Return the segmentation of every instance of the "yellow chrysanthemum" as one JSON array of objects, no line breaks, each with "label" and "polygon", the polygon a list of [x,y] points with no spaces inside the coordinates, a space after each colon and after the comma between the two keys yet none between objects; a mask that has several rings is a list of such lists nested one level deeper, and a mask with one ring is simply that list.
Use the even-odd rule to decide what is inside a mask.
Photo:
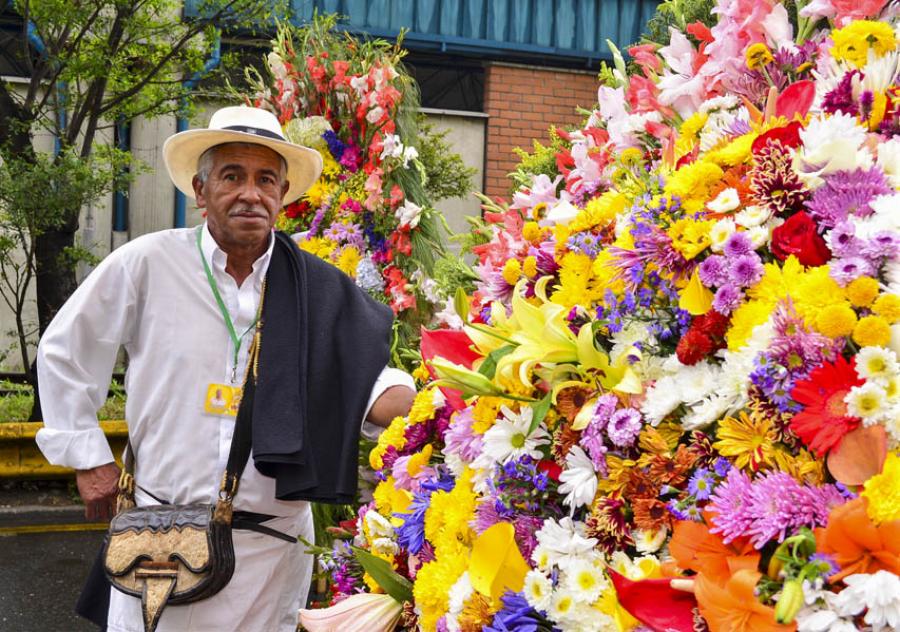
[{"label": "yellow chrysanthemum", "polygon": [[442,551],[433,561],[423,564],[416,574],[416,580],[413,586],[413,593],[416,605],[421,613],[417,623],[423,631],[430,632],[436,630],[438,620],[448,611],[449,593],[449,587],[453,586],[459,578],[467,569],[468,550],[460,546],[457,551]]},{"label": "yellow chrysanthemum", "polygon": [[392,446],[399,450],[405,446],[406,442],[405,434],[406,424],[405,418],[399,416],[394,418],[388,427],[379,435],[376,446],[371,451],[369,457],[370,466],[377,470],[383,468],[383,463],[382,458],[388,447]]},{"label": "yellow chrysanthemum", "polygon": [[857,316],[854,310],[846,304],[838,304],[825,307],[818,314],[815,321],[815,328],[824,335],[833,338],[849,336],[852,332],[857,322]]},{"label": "yellow chrysanthemum", "polygon": [[529,255],[523,260],[522,267],[522,271],[524,275],[530,278],[534,278],[537,274],[537,261],[535,256]]},{"label": "yellow chrysanthemum", "polygon": [[560,281],[550,298],[551,302],[562,305],[567,308],[580,304],[584,305],[590,302],[590,296],[588,290],[592,275],[593,260],[587,254],[570,252],[564,255],[560,261],[559,277]]},{"label": "yellow chrysanthemum", "polygon": [[412,375],[415,380],[419,383],[422,384],[426,382],[430,379],[430,374],[427,367],[423,361],[413,370]]},{"label": "yellow chrysanthemum", "polygon": [[505,281],[510,285],[514,286],[517,282],[521,274],[521,266],[518,260],[514,258],[511,258],[506,261],[502,269],[502,275]]},{"label": "yellow chrysanthemum", "polygon": [[777,470],[785,472],[801,483],[806,483],[814,485],[822,485],[826,479],[825,475],[824,462],[816,458],[805,449],[800,449],[797,455],[793,455],[783,447],[777,446],[774,452],[774,462]]},{"label": "yellow chrysanthemum", "polygon": [[854,342],[861,346],[886,346],[890,340],[891,334],[890,327],[887,321],[880,316],[870,315],[862,318],[858,321],[853,331],[852,336]]},{"label": "yellow chrysanthemum", "polygon": [[320,258],[327,260],[336,247],[337,244],[332,240],[320,237],[311,237],[298,242],[300,249],[310,253]]},{"label": "yellow chrysanthemum", "polygon": [[721,455],[732,458],[735,466],[741,469],[756,471],[771,466],[774,458],[774,444],[777,439],[777,433],[771,419],[763,414],[749,414],[744,411],[740,411],[738,418],[730,417],[720,421],[717,433],[718,441],[712,445]]},{"label": "yellow chrysanthemum", "polygon": [[871,277],[863,276],[852,281],[846,288],[846,294],[848,299],[854,307],[869,307],[878,296],[879,290],[879,285],[877,280]]},{"label": "yellow chrysanthemum", "polygon": [[592,273],[591,292],[592,296],[597,296],[600,301],[607,289],[611,291],[616,295],[620,295],[625,290],[625,283],[623,278],[619,275],[618,270],[615,265],[616,257],[608,250],[602,250],[594,260],[592,266]]},{"label": "yellow chrysanthemum", "polygon": [[340,251],[340,253],[334,263],[336,267],[349,276],[355,278],[357,267],[362,258],[360,251],[354,246],[347,246]]},{"label": "yellow chrysanthemum", "polygon": [[388,476],[386,480],[379,483],[376,487],[373,493],[373,499],[379,513],[389,519],[393,526],[398,527],[402,525],[404,521],[402,518],[398,518],[393,514],[406,512],[412,499],[412,494],[408,491],[398,487],[393,476]]},{"label": "yellow chrysanthemum", "polygon": [[552,231],[555,244],[555,251],[559,254],[566,251],[568,240],[573,231],[569,226],[570,225],[558,223],[553,226]]},{"label": "yellow chrysanthemum", "polygon": [[797,282],[804,273],[804,269],[795,256],[790,256],[780,265],[776,262],[767,263],[764,267],[765,271],[762,279],[754,286],[748,290],[748,298],[759,301],[770,305],[775,305],[787,296],[790,288],[795,287]]},{"label": "yellow chrysanthemum", "polygon": [[867,64],[869,50],[872,50],[878,57],[895,50],[897,44],[893,28],[890,24],[886,22],[863,20],[855,20],[843,28],[832,31],[831,36],[834,44],[830,51],[832,56],[838,60],[845,60],[859,69]]},{"label": "yellow chrysanthemum", "polygon": [[455,548],[456,544],[470,545],[476,534],[469,524],[475,516],[476,496],[472,488],[472,469],[466,468],[462,475],[457,479],[453,489],[449,491],[439,490],[432,493],[428,508],[425,513],[424,528],[425,537],[433,544],[439,553],[448,548]]},{"label": "yellow chrysanthemum", "polygon": [[691,261],[711,244],[709,233],[715,222],[711,220],[697,220],[689,218],[684,218],[677,221],[669,227],[667,233],[672,240],[672,246],[686,259]]},{"label": "yellow chrysanthemum", "polygon": [[502,402],[499,398],[489,397],[479,397],[472,410],[473,421],[472,430],[477,434],[483,434],[494,425]]},{"label": "yellow chrysanthemum", "polygon": [[321,207],[330,197],[334,190],[334,185],[320,178],[308,189],[304,195],[304,199],[309,202],[312,207],[316,208]]},{"label": "yellow chrysanthemum", "polygon": [[699,160],[683,167],[671,174],[665,186],[665,195],[670,196],[677,196],[681,199],[683,208],[689,213],[696,213],[702,210],[709,197],[710,188],[718,183],[724,174],[723,170],[718,165],[706,160]]},{"label": "yellow chrysanthemum", "polygon": [[407,418],[409,424],[415,424],[424,422],[430,420],[434,415],[435,409],[433,388],[428,388],[417,393]]},{"label": "yellow chrysanthemum", "polygon": [[627,202],[626,196],[614,190],[609,190],[600,196],[590,200],[571,223],[572,230],[578,232],[590,230],[596,227],[605,227],[612,223],[624,209]]},{"label": "yellow chrysanthemum", "polygon": [[847,304],[844,291],[829,274],[828,266],[820,266],[807,269],[805,273],[799,275],[795,281],[788,289],[788,293],[798,314],[808,323],[815,323],[820,312],[827,307],[836,304]]},{"label": "yellow chrysanthemum", "polygon": [[864,490],[861,495],[867,499],[867,513],[872,520],[877,523],[900,520],[900,457],[895,453],[889,453],[887,457],[882,472],[878,475],[872,477],[864,483]]},{"label": "yellow chrysanthemum", "polygon": [[750,338],[754,328],[766,322],[774,309],[774,305],[763,301],[748,301],[740,306],[732,314],[731,326],[726,334],[727,343],[730,350],[737,350],[744,346]]},{"label": "yellow chrysanthemum", "polygon": [[679,134],[676,143],[676,156],[680,157],[691,152],[695,144],[697,135],[702,130],[708,119],[708,114],[703,112],[696,112],[684,120],[679,129]]},{"label": "yellow chrysanthemum", "polygon": [[421,471],[423,467],[427,465],[433,453],[433,446],[430,444],[426,444],[420,451],[410,456],[407,462],[407,474],[412,477],[416,476]]},{"label": "yellow chrysanthemum", "polygon": [[751,156],[752,150],[752,145],[758,135],[755,131],[741,136],[719,148],[709,152],[705,159],[724,167],[732,167],[743,163]]},{"label": "yellow chrysanthemum", "polygon": [[893,294],[883,294],[876,299],[872,307],[873,312],[887,321],[892,324],[900,320],[900,296]]}]

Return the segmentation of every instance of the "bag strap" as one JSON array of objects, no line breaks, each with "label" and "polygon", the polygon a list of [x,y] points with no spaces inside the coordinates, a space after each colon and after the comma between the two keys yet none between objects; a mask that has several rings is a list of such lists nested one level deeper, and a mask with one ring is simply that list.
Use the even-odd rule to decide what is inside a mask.
[{"label": "bag strap", "polygon": [[[252,441],[252,414],[256,383],[258,376],[258,362],[261,343],[263,322],[262,313],[267,286],[265,278],[262,284],[254,334],[248,354],[248,361],[242,386],[242,396],[237,412],[231,446],[216,505],[214,520],[231,523],[233,500],[238,490],[240,480],[250,456]],[[120,475],[117,500],[117,512],[135,506],[134,491],[136,485],[134,479],[134,452],[129,438],[123,460],[123,469]]]}]

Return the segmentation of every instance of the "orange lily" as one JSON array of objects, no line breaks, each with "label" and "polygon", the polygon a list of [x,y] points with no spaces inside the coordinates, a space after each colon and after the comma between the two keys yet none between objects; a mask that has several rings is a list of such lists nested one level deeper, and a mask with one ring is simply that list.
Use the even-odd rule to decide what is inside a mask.
[{"label": "orange lily", "polygon": [[747,538],[741,538],[725,546],[720,536],[710,533],[709,528],[706,524],[692,521],[679,521],[675,523],[673,536],[669,546],[670,552],[681,569],[694,571],[705,576],[709,580],[722,585],[733,575],[742,569],[754,570],[758,567],[760,555],[752,546]]},{"label": "orange lily", "polygon": [[796,630],[796,623],[784,625],[776,623],[774,608],[765,605],[760,602],[754,592],[761,575],[758,571],[745,568],[737,571],[722,585],[702,574],[698,575],[695,582],[695,592],[700,612],[708,624],[711,632],[787,632]]},{"label": "orange lily", "polygon": [[832,510],[827,527],[814,530],[819,551],[831,554],[835,559],[841,570],[830,581],[836,581],[853,574],[860,573],[872,574],[882,569],[900,575],[900,519],[876,525],[868,516],[865,498],[859,497]]}]

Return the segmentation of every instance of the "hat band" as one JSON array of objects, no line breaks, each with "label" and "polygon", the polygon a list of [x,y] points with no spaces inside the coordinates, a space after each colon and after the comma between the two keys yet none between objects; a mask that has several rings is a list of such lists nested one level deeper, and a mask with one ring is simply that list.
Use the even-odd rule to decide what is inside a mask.
[{"label": "hat band", "polygon": [[237,125],[220,128],[223,130],[236,131],[261,136],[281,141],[285,141],[284,137],[271,131],[261,128]]}]

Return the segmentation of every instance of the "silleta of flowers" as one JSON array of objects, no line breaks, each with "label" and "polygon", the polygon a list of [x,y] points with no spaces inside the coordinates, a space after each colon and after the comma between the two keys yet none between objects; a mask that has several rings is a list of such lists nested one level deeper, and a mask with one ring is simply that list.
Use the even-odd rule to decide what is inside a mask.
[{"label": "silleta of flowers", "polygon": [[880,0],[818,0],[785,4],[763,0],[718,0],[708,23],[687,21],[678,2],[663,3],[673,22],[665,43],[641,43],[602,75],[598,106],[581,129],[561,133],[524,160],[512,203],[486,203],[475,288],[455,301],[463,327],[423,333],[420,393],[409,416],[394,420],[369,456],[379,481],[373,501],[360,507],[352,539],[338,540],[329,556],[334,606],[300,614],[307,629],[538,630],[710,630],[714,632],[900,630],[900,107],[897,9]]},{"label": "silleta of flowers", "polygon": [[257,91],[250,99],[256,106],[271,109],[279,118],[289,140],[317,149],[323,157],[323,175],[300,200],[287,206],[279,218],[279,228],[295,234],[301,248],[333,263],[378,299],[389,304],[398,315],[416,311],[417,303],[435,302],[433,283],[423,273],[430,272],[436,255],[442,251],[435,215],[424,190],[425,171],[416,148],[418,96],[413,81],[399,63],[404,54],[400,46],[377,40],[356,40],[335,30],[336,16],[316,16],[311,23],[299,29],[282,26],[265,61],[271,80],[251,72],[248,78]]}]

